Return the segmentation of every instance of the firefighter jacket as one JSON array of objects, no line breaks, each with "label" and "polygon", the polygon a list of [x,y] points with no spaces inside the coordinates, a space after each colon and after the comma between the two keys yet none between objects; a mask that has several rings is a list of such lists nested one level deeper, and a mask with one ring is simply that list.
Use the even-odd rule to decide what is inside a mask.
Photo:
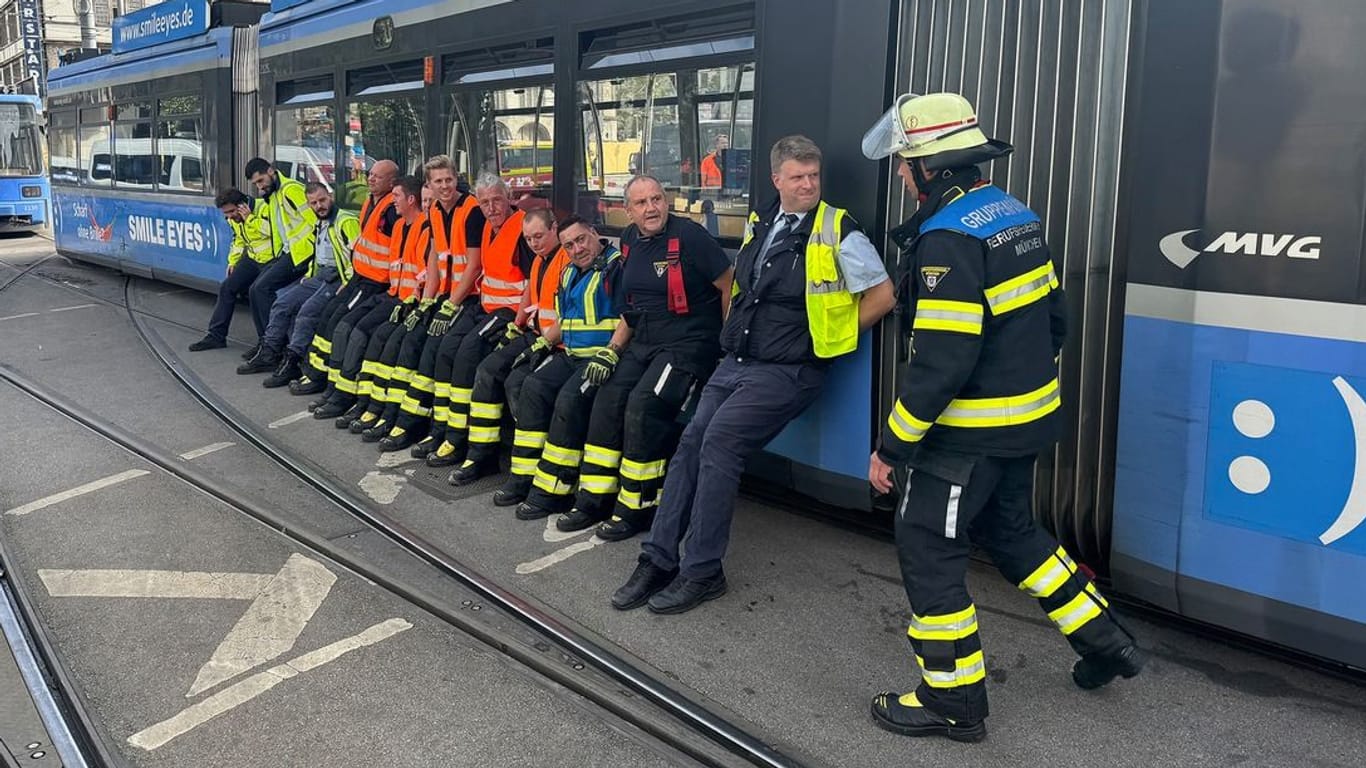
[{"label": "firefighter jacket", "polygon": [[608,345],[619,321],[619,309],[612,296],[612,284],[620,265],[621,254],[619,250],[603,241],[604,250],[589,268],[581,269],[571,262],[565,265],[555,299],[562,335],[562,343],[571,357],[591,357]]}]

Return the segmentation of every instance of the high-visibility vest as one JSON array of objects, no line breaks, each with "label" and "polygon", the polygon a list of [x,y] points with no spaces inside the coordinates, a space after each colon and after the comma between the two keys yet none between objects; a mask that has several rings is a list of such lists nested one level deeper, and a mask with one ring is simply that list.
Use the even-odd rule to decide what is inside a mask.
[{"label": "high-visibility vest", "polygon": [[392,256],[390,245],[391,236],[382,234],[381,225],[387,210],[394,205],[392,191],[374,204],[372,198],[367,198],[362,208],[360,219],[361,223],[361,235],[355,242],[352,251],[354,272],[361,277],[385,284],[389,279],[389,269]]},{"label": "high-visibility vest", "polygon": [[267,202],[271,222],[273,253],[282,254],[287,245],[293,263],[300,267],[313,257],[316,215],[308,205],[305,187],[301,182],[284,176],[277,176],[279,185]]},{"label": "high-visibility vest", "polygon": [[[805,250],[805,293],[808,327],[812,340],[814,354],[819,358],[832,358],[854,351],[857,346],[859,331],[859,296],[848,292],[844,278],[838,267],[838,253],[843,234],[841,228],[846,210],[829,205],[822,200],[814,213],[813,225]],[[751,211],[742,249],[752,241],[754,225],[759,222],[758,213]],[[738,279],[732,286],[732,297],[741,291]]]},{"label": "high-visibility vest", "polygon": [[606,277],[608,270],[621,258],[621,252],[609,245],[594,266],[584,270],[570,263],[564,268],[556,298],[556,306],[559,313],[563,344],[568,354],[575,357],[590,357],[606,346],[610,341],[619,321],[619,308],[615,306]]},{"label": "high-visibility vest", "polygon": [[486,312],[493,312],[499,309],[508,308],[515,311],[519,306],[527,281],[518,264],[517,252],[521,237],[522,224],[525,214],[520,210],[509,216],[495,235],[491,224],[486,222],[481,242],[481,259],[483,272],[480,290],[482,304]]},{"label": "high-visibility vest", "polygon": [[[348,211],[337,210],[326,233],[332,248],[335,261],[335,267],[343,284],[348,283],[353,273],[351,250],[359,235],[360,225],[356,215]],[[316,259],[309,265],[306,275],[311,278],[316,274],[318,265]]]},{"label": "high-visibility vest", "polygon": [[390,293],[404,303],[420,295],[431,239],[431,231],[427,217],[419,213],[417,220],[411,223],[401,217],[394,226],[392,240],[393,250],[396,256],[389,269]]},{"label": "high-visibility vest", "polygon": [[547,256],[537,256],[533,262],[530,298],[531,306],[537,317],[537,326],[542,333],[549,327],[555,324],[558,318],[556,299],[561,276],[570,261],[568,254],[561,248],[557,248],[554,252]]},{"label": "high-visibility vest", "polygon": [[437,255],[437,266],[439,274],[438,296],[446,294],[462,279],[468,263],[467,254],[468,246],[465,233],[467,216],[479,206],[473,195],[465,192],[448,215],[438,202],[434,202],[427,213],[431,226],[433,247]]},{"label": "high-visibility vest", "polygon": [[244,255],[258,263],[268,263],[274,256],[268,207],[263,200],[258,199],[253,202],[251,213],[240,223],[233,221],[228,222],[233,234],[227,260],[229,268],[235,266]]}]

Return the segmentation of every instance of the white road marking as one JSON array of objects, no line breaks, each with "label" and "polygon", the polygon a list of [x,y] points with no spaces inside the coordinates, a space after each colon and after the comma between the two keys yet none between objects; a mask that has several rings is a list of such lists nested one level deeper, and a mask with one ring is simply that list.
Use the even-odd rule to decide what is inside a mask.
[{"label": "white road marking", "polygon": [[591,526],[584,530],[566,533],[558,530],[555,526],[555,522],[559,515],[552,515],[547,518],[546,528],[543,534],[543,540],[550,543],[557,543],[581,536],[581,535],[593,533],[596,526]]},{"label": "white road marking", "polygon": [[37,316],[39,312],[29,312],[1,317],[0,316],[0,321],[24,318],[28,317]]},{"label": "white road marking", "polygon": [[138,477],[149,474],[147,470],[136,469],[126,471],[90,482],[77,487],[33,501],[6,511],[7,515],[25,515],[79,496],[93,492]]},{"label": "white road marking", "polygon": [[128,743],[151,752],[217,716],[253,699],[284,681],[324,665],[348,653],[380,642],[412,627],[411,623],[401,618],[394,618],[372,626],[364,631],[251,676],[183,710],[175,716],[147,728],[129,737]]},{"label": "white road marking", "polygon": [[274,421],[266,425],[270,429],[274,429],[306,419],[312,416],[311,412],[305,410]]},{"label": "white road marking", "polygon": [[144,570],[85,570],[39,569],[37,574],[52,597],[157,598],[229,599],[242,600],[254,600],[275,577],[270,574],[191,572]]},{"label": "white road marking", "polygon": [[411,462],[421,461],[404,451],[380,453],[375,465],[380,468],[395,468]]},{"label": "white road marking", "polygon": [[187,460],[192,460],[225,448],[231,447],[236,444],[232,442],[220,442],[212,444],[180,454],[180,458]]},{"label": "white road marking", "polygon": [[408,480],[404,477],[375,471],[370,471],[358,483],[362,490],[376,502],[386,505],[393,503]]},{"label": "white road marking", "polygon": [[599,537],[595,536],[590,539],[572,544],[543,557],[538,559],[517,565],[515,571],[518,575],[526,575],[540,571],[564,561],[575,555],[589,550],[607,542]]},{"label": "white road marking", "polygon": [[203,665],[186,696],[191,697],[288,652],[329,593],[337,577],[318,562],[296,553],[290,557],[279,572],[260,593],[218,647],[209,661]]},{"label": "white road marking", "polygon": [[176,289],[158,292],[154,295],[158,296],[165,296],[177,294],[184,293],[188,291],[188,289],[180,288],[181,289]]},{"label": "white road marking", "polygon": [[92,303],[90,304],[85,304],[46,310],[50,313],[62,312],[93,307],[97,305]]}]

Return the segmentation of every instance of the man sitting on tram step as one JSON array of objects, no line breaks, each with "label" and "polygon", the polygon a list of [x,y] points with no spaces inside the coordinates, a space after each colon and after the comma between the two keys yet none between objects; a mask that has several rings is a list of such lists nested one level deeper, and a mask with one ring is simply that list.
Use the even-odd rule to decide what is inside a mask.
[{"label": "man sitting on tram step", "polygon": [[632,224],[621,234],[622,274],[613,287],[621,319],[610,342],[595,354],[584,375],[601,388],[594,401],[575,500],[573,487],[539,475],[521,516],[563,512],[573,501],[576,506],[556,524],[563,531],[581,530],[613,514],[596,532],[606,540],[621,540],[647,529],[679,431],[677,418],[697,386],[707,379],[720,357],[719,335],[730,292],[733,271],[729,258],[707,231],[689,219],[670,215],[663,185],[651,176],[636,176],[624,189]]},{"label": "man sitting on tram step", "polygon": [[[457,179],[455,166],[447,155],[438,155],[429,159],[423,167],[435,200],[428,213],[442,282],[448,285],[448,292],[428,323],[425,337],[412,338],[413,346],[400,349],[398,369],[412,372],[407,381],[397,381],[395,385],[401,392],[391,396],[382,418],[394,427],[379,442],[380,451],[391,451],[411,447],[414,458],[423,458],[438,446],[439,438],[429,434],[438,360],[443,360],[442,381],[448,381],[450,363],[463,337],[473,325],[479,303],[477,284],[482,272],[480,245],[486,219],[473,194]],[[396,410],[393,406],[395,398],[400,402]],[[443,384],[447,397],[449,384]]]},{"label": "man sitting on tram step", "polygon": [[[519,367],[514,375],[513,367],[528,349],[539,343],[549,328],[557,327],[556,298],[561,275],[570,257],[560,245],[553,213],[549,208],[527,210],[523,223],[523,240],[535,256],[528,273],[529,280],[515,319],[506,326],[499,348],[484,358],[476,372],[469,413],[469,448],[465,461],[449,478],[454,485],[464,485],[497,471],[501,426],[505,402],[514,402],[520,387],[530,370],[528,366]],[[506,494],[495,494],[495,504],[502,506],[520,502],[525,495],[512,501]],[[529,485],[534,466],[534,458],[529,472],[523,471]],[[527,470],[528,463],[523,461],[513,468]]]},{"label": "man sitting on tram step", "polygon": [[[554,305],[558,317],[516,362],[508,380],[509,401],[516,424],[512,461],[512,477],[493,497],[496,506],[509,506],[533,494],[549,498],[567,497],[577,482],[594,399],[600,391],[603,372],[595,362],[611,340],[619,322],[618,301],[613,295],[619,276],[621,254],[580,217],[571,215],[559,224],[559,237],[570,260],[561,275]],[[552,508],[546,503],[521,504],[515,512],[518,519],[531,520],[548,516]]]},{"label": "man sitting on tram step", "polygon": [[359,235],[359,223],[354,213],[339,211],[329,189],[318,181],[305,184],[308,204],[318,221],[314,232],[315,254],[303,279],[279,292],[272,306],[262,351],[237,369],[238,374],[264,372],[271,361],[277,361],[273,374],[262,383],[267,388],[281,387],[300,375],[300,361],[320,319],[320,313],[342,285],[350,280],[352,271],[350,249]]},{"label": "man sitting on tram step", "polygon": [[[247,162],[245,172],[248,179],[258,190],[266,202],[271,225],[274,260],[264,268],[249,290],[250,305],[258,337],[256,345],[244,355],[244,359],[251,361],[261,352],[270,311],[278,291],[296,281],[305,274],[313,258],[316,217],[307,203],[305,187],[301,182],[283,176],[265,159],[257,157]],[[267,359],[270,370],[279,362]]]},{"label": "man sitting on tram step", "polygon": [[[482,275],[479,290],[479,306],[461,312],[471,317],[457,343],[443,343],[439,349],[434,370],[434,400],[431,433],[438,447],[425,458],[429,466],[452,466],[464,461],[467,445],[468,415],[475,375],[480,362],[502,335],[508,322],[514,319],[527,283],[526,275],[534,256],[522,240],[522,223],[525,213],[514,209],[506,182],[494,172],[484,171],[475,183],[475,194],[486,220],[480,241]],[[456,334],[461,328],[454,327],[446,335]]]},{"label": "man sitting on tram step", "polygon": [[731,308],[720,339],[727,354],[708,382],[669,466],[659,507],[633,575],[612,597],[612,606],[626,611],[647,603],[653,613],[681,613],[725,592],[726,584],[722,568],[740,479],[746,462],[817,398],[832,360],[855,350],[860,333],[874,325],[896,305],[893,287],[879,254],[848,213],[821,200],[821,150],[804,135],[779,139],[770,152],[772,179],[779,198],[750,216],[748,230],[737,261]]},{"label": "man sitting on tram step", "polygon": [[266,203],[260,199],[253,200],[235,187],[220,192],[216,197],[215,203],[225,217],[233,233],[227,257],[227,273],[219,288],[218,295],[205,337],[189,346],[189,351],[200,351],[226,347],[226,340],[238,296],[248,294],[250,287],[264,265],[269,263],[273,257],[270,221]]},{"label": "man sitting on tram step", "polygon": [[[370,194],[362,206],[360,214],[361,235],[352,246],[352,262],[354,277],[323,310],[323,320],[313,338],[307,361],[300,379],[290,383],[290,394],[301,395],[322,393],[322,397],[310,404],[311,411],[330,400],[338,385],[341,364],[352,324],[358,321],[389,288],[390,237],[399,215],[394,207],[392,190],[398,178],[398,167],[393,161],[381,160],[372,167],[367,177]],[[354,391],[354,381],[344,385]]]},{"label": "man sitting on tram step", "polygon": [[[430,230],[425,213],[421,207],[422,182],[417,176],[402,176],[390,193],[399,218],[385,244],[388,249],[387,275],[388,291],[373,297],[350,312],[338,325],[331,358],[336,374],[336,387],[327,400],[312,412],[315,420],[334,419],[340,428],[346,428],[361,412],[349,413],[362,395],[368,396],[368,380],[362,389],[361,371],[371,339],[375,336],[387,337],[407,314],[407,302],[416,300],[418,289],[417,274],[425,263],[430,243]],[[338,351],[343,331],[346,335],[344,351]]]}]

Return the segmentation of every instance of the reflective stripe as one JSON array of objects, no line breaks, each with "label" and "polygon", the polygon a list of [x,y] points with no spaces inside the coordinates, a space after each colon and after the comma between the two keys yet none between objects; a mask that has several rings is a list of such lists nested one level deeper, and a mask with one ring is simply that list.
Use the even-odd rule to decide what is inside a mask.
[{"label": "reflective stripe", "polygon": [[554,321],[558,319],[557,311],[552,308],[540,307],[537,310],[538,318],[543,321]]},{"label": "reflective stripe", "polygon": [[472,388],[458,387],[452,386],[450,390],[450,398],[451,403],[469,404],[472,398]]},{"label": "reflective stripe", "polygon": [[434,393],[435,397],[449,400],[451,388],[451,385],[447,382],[438,381],[434,383]]},{"label": "reflective stripe", "polygon": [[445,422],[449,428],[459,430],[466,430],[468,426],[466,413],[449,412]]},{"label": "reflective stripe", "polygon": [[401,402],[401,410],[405,413],[421,418],[426,417],[430,417],[432,413],[432,409],[421,405],[418,401],[406,395]]},{"label": "reflective stripe", "polygon": [[524,457],[515,455],[511,457],[511,473],[515,475],[524,476],[532,476],[536,473],[539,461],[537,457]]},{"label": "reflective stripe", "polygon": [[481,300],[486,309],[491,306],[496,307],[513,307],[515,308],[520,306],[520,296],[512,296],[481,294]]},{"label": "reflective stripe", "polygon": [[433,392],[435,383],[433,379],[420,373],[416,373],[409,383],[409,387],[420,392],[429,393]]},{"label": "reflective stripe", "polygon": [[321,335],[315,335],[312,342],[319,352],[323,354],[329,354],[332,350],[332,344],[330,340]]},{"label": "reflective stripe", "polygon": [[980,304],[955,301],[922,299],[917,302],[914,317],[913,330],[934,330],[965,333],[972,335],[981,335],[984,310]]},{"label": "reflective stripe", "polygon": [[573,468],[578,468],[582,455],[582,451],[564,448],[548,442],[542,447],[542,459],[561,466]]},{"label": "reflective stripe", "polygon": [[470,442],[489,444],[498,442],[500,435],[500,427],[496,426],[491,427],[477,426],[470,426],[468,432],[468,438]]},{"label": "reflective stripe", "polygon": [[623,459],[620,466],[621,478],[638,481],[647,481],[657,479],[664,476],[666,467],[666,460],[661,460],[650,462],[637,462],[633,460]]},{"label": "reflective stripe", "polygon": [[1058,283],[1051,261],[1043,265],[1023,274],[986,289],[984,293],[993,314],[998,316],[1015,309],[1025,306],[1046,296]]},{"label": "reflective stripe", "polygon": [[1076,573],[1076,565],[1060,545],[1054,555],[1050,555],[1040,566],[1019,584],[1018,588],[1036,598],[1046,598],[1055,593],[1067,580],[1071,573]]},{"label": "reflective stripe", "polygon": [[470,408],[470,416],[473,418],[490,419],[494,420],[501,419],[502,415],[503,407],[501,403],[490,403],[471,401]]},{"label": "reflective stripe", "polygon": [[533,484],[538,488],[552,495],[563,496],[570,494],[574,491],[574,485],[564,482],[557,477],[542,470],[538,467],[535,472]]},{"label": "reflective stripe", "polygon": [[653,500],[648,503],[642,502],[641,493],[623,488],[619,492],[617,499],[619,503],[628,509],[637,510],[641,510],[657,506],[659,501],[657,495]]},{"label": "reflective stripe", "polygon": [[526,285],[527,280],[513,281],[507,281],[485,275],[482,279],[482,283],[486,287],[502,290],[511,290],[522,291]]},{"label": "reflective stripe", "polygon": [[544,446],[547,436],[547,432],[534,432],[517,429],[514,434],[514,447],[526,448],[539,450]]},{"label": "reflective stripe", "polygon": [[358,382],[355,394],[361,397],[369,397],[372,393],[372,384],[370,379],[365,379]]},{"label": "reflective stripe", "polygon": [[391,369],[390,377],[393,381],[405,384],[409,384],[416,374],[412,369],[400,366],[396,366]]},{"label": "reflective stripe", "polygon": [[955,427],[976,428],[1002,427],[1033,422],[1056,410],[1061,402],[1058,380],[1055,378],[1043,387],[1022,395],[995,398],[953,399],[939,416],[937,423]]},{"label": "reflective stripe", "polygon": [[616,475],[598,475],[585,473],[580,476],[579,484],[582,491],[599,495],[615,494],[619,489],[618,479]]},{"label": "reflective stripe", "polygon": [[960,497],[961,499],[962,486],[953,483],[950,488],[946,510],[945,531],[945,537],[949,539],[956,539]]},{"label": "reflective stripe", "polygon": [[955,671],[942,671],[926,669],[924,659],[917,654],[917,662],[921,665],[923,678],[928,685],[937,688],[952,688],[975,684],[985,679],[985,665],[983,652],[979,650],[963,658],[955,659]]},{"label": "reflective stripe", "polygon": [[1049,617],[1064,635],[1070,635],[1101,614],[1101,609],[1099,603],[1104,604],[1104,600],[1096,592],[1092,584],[1088,584],[1085,590],[1079,593],[1061,607],[1048,613]]},{"label": "reflective stripe", "polygon": [[358,394],[357,389],[357,384],[352,380],[345,378],[342,374],[338,373],[334,383],[336,388],[344,393],[351,394]]},{"label": "reflective stripe", "polygon": [[432,416],[433,420],[444,425],[447,421],[450,413],[449,408],[445,405],[438,405],[433,407],[432,412]]},{"label": "reflective stripe", "polygon": [[311,351],[309,355],[309,362],[312,367],[321,372],[325,372],[329,370],[329,366],[325,359],[317,353]]},{"label": "reflective stripe", "polygon": [[930,422],[923,421],[913,416],[898,400],[888,418],[887,424],[894,434],[904,442],[917,442],[924,436],[931,426]]},{"label": "reflective stripe", "polygon": [[975,606],[970,605],[967,609],[951,614],[935,616],[931,615],[923,616],[913,615],[907,632],[910,637],[919,640],[955,641],[969,637],[977,631],[978,627]]},{"label": "reflective stripe", "polygon": [[585,444],[583,451],[583,456],[585,464],[592,464],[613,469],[619,466],[623,455],[621,451],[606,448],[592,444]]}]

